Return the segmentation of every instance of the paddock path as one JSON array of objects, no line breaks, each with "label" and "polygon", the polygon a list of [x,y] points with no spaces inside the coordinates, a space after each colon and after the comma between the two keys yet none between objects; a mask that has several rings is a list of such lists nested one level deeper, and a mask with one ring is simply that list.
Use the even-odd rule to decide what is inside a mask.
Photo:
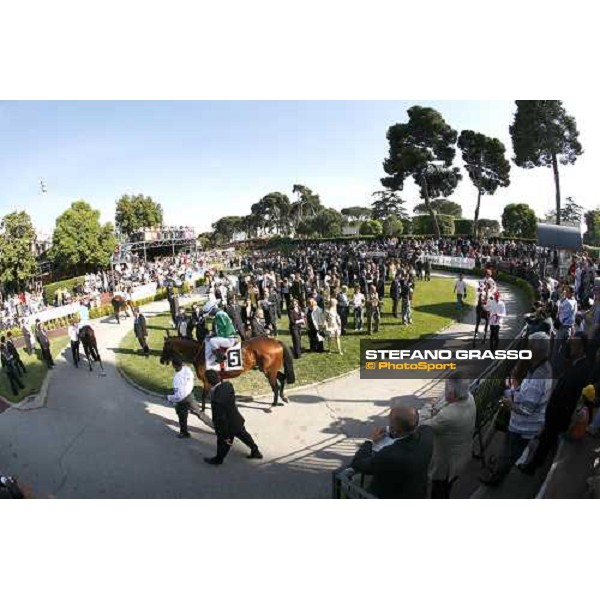
[{"label": "paddock path", "polygon": [[[360,439],[385,417],[393,398],[413,393],[422,401],[437,394],[440,385],[420,380],[369,381],[360,379],[356,372],[326,383],[316,384],[289,394],[290,405],[271,410],[269,399],[239,399],[240,407],[247,421],[247,428],[258,442],[265,457],[264,461],[250,462],[245,459],[246,449],[237,441],[225,464],[217,469],[205,464],[201,458],[214,455],[215,439],[209,425],[190,416],[192,439],[179,441],[175,435],[178,429],[174,410],[162,400],[134,389],[117,372],[115,364],[120,341],[131,328],[131,318],[118,325],[109,318],[94,324],[107,376],[72,367],[68,351],[61,356],[49,382],[45,404],[21,409],[9,408],[0,415],[0,462],[3,471],[18,475],[38,497],[78,498],[327,498],[330,493],[331,470],[344,463],[354,452]],[[504,284],[502,290],[510,315],[503,335],[518,331],[524,300]],[[465,323],[451,325],[443,335],[472,336],[473,318],[471,314]],[[142,311],[148,316],[167,310],[166,300],[145,306]]]}]

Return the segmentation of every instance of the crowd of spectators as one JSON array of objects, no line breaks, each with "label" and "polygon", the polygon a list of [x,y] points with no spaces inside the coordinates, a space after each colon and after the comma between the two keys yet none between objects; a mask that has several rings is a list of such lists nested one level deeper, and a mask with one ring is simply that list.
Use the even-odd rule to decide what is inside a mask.
[{"label": "crowd of spectators", "polygon": [[170,286],[182,287],[185,281],[190,282],[196,277],[204,276],[215,262],[223,264],[227,260],[224,266],[232,266],[227,254],[215,250],[206,252],[179,252],[175,256],[159,257],[145,261],[139,252],[131,254],[126,261],[115,263],[114,268],[87,273],[75,284],[66,284],[54,290],[51,297],[44,293],[41,285],[38,281],[32,289],[16,294],[4,294],[0,291],[0,331],[6,331],[21,327],[23,320],[49,308],[83,303],[89,308],[96,307],[109,300],[106,295],[118,290],[131,293],[139,286],[155,282],[158,288]]},{"label": "crowd of spectators", "polygon": [[[324,316],[316,320],[323,328],[315,327],[317,334],[325,333],[324,317],[335,310],[346,325],[349,311],[343,309],[357,297],[361,309],[373,286],[380,300],[399,278],[406,279],[410,290],[429,273],[439,255],[472,259],[476,268],[511,274],[528,280],[537,292],[538,299],[526,317],[528,338],[525,342],[532,353],[531,360],[516,364],[502,399],[497,421],[506,420],[503,443],[494,460],[480,478],[486,486],[498,486],[515,467],[530,475],[548,463],[562,437],[577,438],[588,433],[596,436],[600,430],[600,292],[597,285],[599,261],[586,252],[569,253],[538,247],[534,244],[515,241],[484,242],[451,238],[438,240],[430,239],[299,243],[290,251],[258,250],[242,261],[244,275],[241,284],[242,307],[249,303],[260,316],[262,301],[267,306],[292,307],[289,324],[292,335],[295,322],[307,328],[313,349],[311,323],[320,308]],[[452,385],[428,417],[408,410],[393,409],[387,430],[374,432],[371,440],[361,447],[352,464],[353,470],[371,476],[370,490],[380,497],[448,497],[465,461],[470,458],[475,422],[475,408],[469,404],[468,383]],[[431,435],[425,432],[426,426],[434,431]],[[357,313],[356,327],[362,327]]]},{"label": "crowd of spectators", "polygon": [[2,294],[0,291],[0,330],[2,331],[10,329],[17,326],[21,319],[29,316],[44,309],[46,305],[44,299],[42,291],[38,288],[31,291],[27,291],[16,294]]}]

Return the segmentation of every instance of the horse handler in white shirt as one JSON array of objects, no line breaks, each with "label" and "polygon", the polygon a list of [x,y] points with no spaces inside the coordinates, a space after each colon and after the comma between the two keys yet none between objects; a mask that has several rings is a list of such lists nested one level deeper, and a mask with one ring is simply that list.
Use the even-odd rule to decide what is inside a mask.
[{"label": "horse handler in white shirt", "polygon": [[194,382],[194,375],[192,370],[188,366],[184,366],[182,360],[179,356],[173,356],[172,360],[172,364],[175,370],[175,374],[173,378],[173,385],[174,393],[166,397],[167,401],[173,405],[177,414],[180,428],[180,432],[178,437],[183,439],[191,437],[187,426],[189,412],[194,412],[196,415],[195,404],[195,398],[193,394]]},{"label": "horse handler in white shirt", "polygon": [[494,351],[498,348],[499,342],[499,332],[502,321],[507,315],[505,303],[501,298],[500,292],[496,290],[493,295],[492,299],[488,304],[488,308],[490,316],[490,350]]},{"label": "horse handler in white shirt", "polygon": [[467,294],[467,285],[463,278],[463,274],[461,272],[458,279],[455,283],[454,289],[457,299],[457,307],[462,308],[465,299]]}]

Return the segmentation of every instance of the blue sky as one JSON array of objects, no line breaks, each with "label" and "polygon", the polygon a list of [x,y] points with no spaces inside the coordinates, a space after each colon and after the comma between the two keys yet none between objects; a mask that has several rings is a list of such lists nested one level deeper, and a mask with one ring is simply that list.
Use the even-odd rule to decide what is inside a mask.
[{"label": "blue sky", "polygon": [[[0,215],[16,208],[28,210],[40,231],[51,232],[56,217],[74,201],[82,198],[101,210],[103,220],[114,220],[114,203],[123,193],[145,193],[163,204],[167,224],[190,224],[203,231],[223,215],[249,213],[250,205],[272,190],[290,194],[294,183],[303,183],[319,193],[324,204],[337,208],[370,202],[370,194],[380,188],[379,180],[383,175],[382,162],[387,152],[386,130],[391,124],[406,120],[406,109],[415,103],[436,107],[456,130],[473,129],[502,139],[512,156],[508,128],[514,108],[513,101],[334,101],[124,102],[0,102]],[[576,165],[561,169],[563,197],[571,195],[588,209],[597,206],[591,195],[592,171],[600,158],[598,143],[592,136],[598,124],[592,102],[564,101],[567,108],[577,119],[585,152]],[[512,166],[512,186],[482,203],[482,217],[498,219],[506,202],[527,202],[541,215],[552,206],[554,196],[551,170],[525,171]],[[462,203],[465,216],[472,217],[476,193],[466,176],[451,199]],[[411,208],[419,194],[412,184],[402,193]],[[39,178],[46,180],[48,193],[42,196],[39,189]]]}]

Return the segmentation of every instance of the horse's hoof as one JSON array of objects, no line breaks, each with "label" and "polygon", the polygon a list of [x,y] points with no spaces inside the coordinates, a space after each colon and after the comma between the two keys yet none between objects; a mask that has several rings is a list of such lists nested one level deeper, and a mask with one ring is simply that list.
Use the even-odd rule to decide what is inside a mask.
[{"label": "horse's hoof", "polygon": [[290,402],[288,400],[287,397],[283,397],[282,395],[281,399],[283,402],[288,403]]},{"label": "horse's hoof", "polygon": [[273,405],[271,406],[275,407],[279,406],[283,406],[284,405],[277,402],[275,402],[271,404]]}]

